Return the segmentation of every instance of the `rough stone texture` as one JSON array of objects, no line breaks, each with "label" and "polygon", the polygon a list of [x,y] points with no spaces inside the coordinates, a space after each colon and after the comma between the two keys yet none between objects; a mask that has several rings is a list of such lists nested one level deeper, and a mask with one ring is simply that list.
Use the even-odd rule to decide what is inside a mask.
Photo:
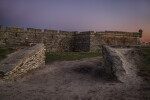
[{"label": "rough stone texture", "polygon": [[117,79],[121,79],[122,76],[125,75],[126,72],[124,68],[123,67],[123,62],[120,55],[117,51],[117,49],[107,46],[103,46],[102,48],[103,56],[103,64],[105,71],[110,77],[111,78]]},{"label": "rough stone texture", "polygon": [[28,47],[22,50],[20,50],[16,52],[15,52],[7,57],[7,58],[0,62],[0,72],[5,75],[3,77],[4,79],[13,80],[26,73],[30,70],[37,68],[43,65],[45,65],[45,49],[43,44],[38,44],[32,47]]},{"label": "rough stone texture", "polygon": [[82,32],[80,33],[75,35],[75,45],[74,43],[75,48],[74,51],[82,51],[86,52],[90,51],[90,32]]},{"label": "rough stone texture", "polygon": [[140,39],[142,36],[142,31],[136,32],[126,32],[114,31],[96,32],[92,31],[82,32],[76,32],[78,31],[72,32],[64,31],[60,30],[58,34],[58,32],[59,31],[55,30],[44,29],[44,32],[42,32],[42,29],[40,29],[28,28],[26,32],[24,29],[25,28],[11,27],[6,27],[6,31],[1,25],[0,28],[0,46],[2,45],[17,46],[27,44],[45,43],[44,44],[48,52],[57,52],[72,51],[76,51],[97,52],[101,51],[102,44],[103,45],[137,45],[141,44],[141,40]]},{"label": "rough stone texture", "polygon": [[11,32],[25,32],[24,28],[14,27],[7,26],[6,29],[6,31]]},{"label": "rough stone texture", "polygon": [[0,26],[0,31],[4,31],[4,27],[2,26]]},{"label": "rough stone texture", "polygon": [[111,31],[108,31],[104,32],[99,32],[92,34],[91,33],[90,46],[90,51],[101,51],[101,46],[104,45],[111,45],[109,46],[114,45],[140,45],[141,43],[140,39],[141,37],[141,33],[131,32],[119,32]]}]

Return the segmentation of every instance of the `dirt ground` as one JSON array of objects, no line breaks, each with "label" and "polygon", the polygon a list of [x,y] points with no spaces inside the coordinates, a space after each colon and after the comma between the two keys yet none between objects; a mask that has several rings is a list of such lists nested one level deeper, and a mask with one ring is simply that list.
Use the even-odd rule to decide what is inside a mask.
[{"label": "dirt ground", "polygon": [[[100,63],[100,57],[94,57],[96,58],[91,58],[79,60],[71,61],[58,61],[51,63],[48,64],[39,69],[32,71],[25,76],[19,80],[15,82],[7,83],[0,81],[0,100],[140,100],[140,89],[141,79],[136,74],[136,67],[129,64],[128,73],[123,82],[119,81],[108,80],[104,72]],[[126,55],[126,51],[121,51],[119,52],[125,52],[122,54]]]}]

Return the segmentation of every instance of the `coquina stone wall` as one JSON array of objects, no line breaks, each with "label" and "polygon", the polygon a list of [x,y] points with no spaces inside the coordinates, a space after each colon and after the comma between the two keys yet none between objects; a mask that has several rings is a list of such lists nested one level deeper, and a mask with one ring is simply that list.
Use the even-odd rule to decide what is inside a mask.
[{"label": "coquina stone wall", "polygon": [[88,32],[81,32],[77,34],[75,34],[75,38],[74,42],[75,40],[74,47],[75,48],[74,51],[82,51],[86,52],[90,51],[90,34],[92,33]]},{"label": "coquina stone wall", "polygon": [[123,66],[123,61],[119,54],[120,53],[116,53],[118,52],[117,49],[113,48],[109,46],[102,46],[103,60],[103,66],[106,73],[109,77],[110,78],[114,79],[118,79],[121,80],[121,79],[126,73],[126,72]]},{"label": "coquina stone wall", "polygon": [[9,55],[8,56],[7,58],[0,62],[0,74],[1,78],[8,80],[14,80],[23,75],[29,71],[42,66],[45,65],[45,46],[42,44],[37,44],[34,46],[30,47],[26,47],[25,49],[17,51]]},{"label": "coquina stone wall", "polygon": [[44,32],[42,32],[42,29],[27,28],[27,30],[26,32],[24,28],[12,27],[6,27],[5,31],[3,26],[0,26],[0,46],[3,45],[16,46],[29,44],[44,43],[44,44],[46,47],[47,52],[58,52],[75,51],[79,51],[94,52],[101,51],[102,44],[103,45],[137,45],[141,44],[142,31],[136,32],[128,32],[114,31],[96,32],[92,31],[82,32],[74,31],[76,32],[60,31],[54,30],[44,29]]},{"label": "coquina stone wall", "polygon": [[139,45],[141,44],[141,40],[140,40],[142,36],[142,33],[138,32],[129,32],[113,31],[104,31],[106,32],[101,32],[91,33],[90,44],[90,49],[91,53],[93,51],[101,51],[102,44],[103,45],[107,45],[111,46],[115,45],[113,46],[118,45]]}]

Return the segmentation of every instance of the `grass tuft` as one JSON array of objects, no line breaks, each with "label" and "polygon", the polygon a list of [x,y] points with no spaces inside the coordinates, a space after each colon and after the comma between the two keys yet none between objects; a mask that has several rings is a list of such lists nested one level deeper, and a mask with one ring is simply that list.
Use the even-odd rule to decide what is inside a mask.
[{"label": "grass tuft", "polygon": [[0,61],[5,58],[7,57],[7,55],[15,51],[15,49],[11,48],[4,47],[0,47]]},{"label": "grass tuft", "polygon": [[61,61],[68,60],[66,61],[75,60],[81,60],[79,59],[94,57],[101,56],[101,53],[95,52],[48,52],[50,53],[46,53],[46,63],[56,61]]}]

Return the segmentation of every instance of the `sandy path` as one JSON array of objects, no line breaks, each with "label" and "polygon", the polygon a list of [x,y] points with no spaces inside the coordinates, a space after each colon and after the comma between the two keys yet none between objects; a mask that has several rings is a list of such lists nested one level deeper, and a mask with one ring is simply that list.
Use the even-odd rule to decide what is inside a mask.
[{"label": "sandy path", "polygon": [[[31,72],[20,80],[15,83],[9,83],[1,82],[0,85],[0,100],[139,100],[139,81],[131,80],[138,77],[136,77],[135,73],[126,76],[126,80],[128,77],[132,79],[130,79],[123,82],[121,82],[109,81],[104,78],[103,71],[102,71],[100,66],[99,65],[99,57],[95,58],[94,58],[72,61],[63,61],[55,62],[48,64],[42,68],[40,69],[35,70]],[[135,84],[138,82],[138,85]],[[135,70],[131,71],[135,72]],[[132,68],[135,69],[134,67]]]}]

